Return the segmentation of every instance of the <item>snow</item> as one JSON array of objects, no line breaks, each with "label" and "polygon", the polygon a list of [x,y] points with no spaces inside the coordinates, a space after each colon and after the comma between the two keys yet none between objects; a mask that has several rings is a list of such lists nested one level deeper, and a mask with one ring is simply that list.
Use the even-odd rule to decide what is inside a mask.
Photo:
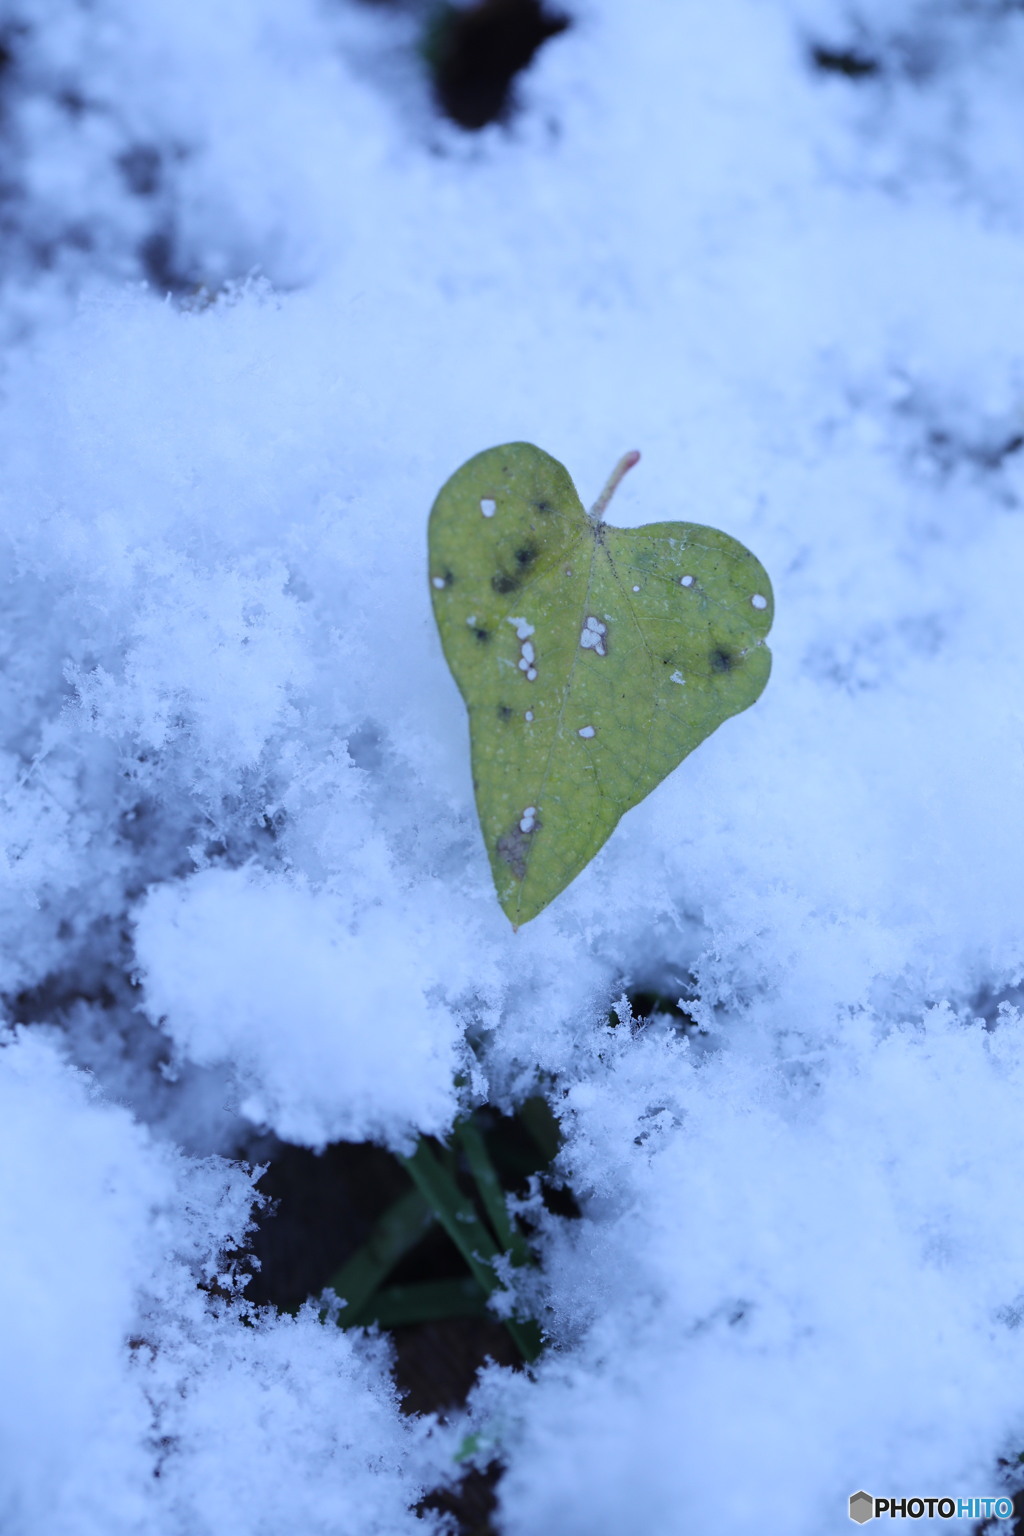
[{"label": "snow", "polygon": [[[445,1132],[451,1117],[452,1083],[459,1062],[454,1011],[430,995],[444,986],[444,973],[436,972],[427,945],[416,943],[415,922],[408,912],[371,909],[355,918],[349,903],[339,903],[333,912],[327,899],[278,880],[259,879],[248,869],[208,868],[184,881],[157,886],[138,914],[135,951],[146,978],[146,1007],[187,1059],[207,1066],[225,1064],[235,1072],[242,1113],[287,1140],[319,1148],[334,1140],[384,1139],[410,1150],[419,1131]],[[378,966],[382,954],[389,956],[387,971]]]},{"label": "snow", "polygon": [[[718,1058],[701,1067],[665,1038],[611,1047],[612,1069],[599,1089],[568,1105],[576,1129],[573,1171],[580,1182],[599,1168],[606,1209],[596,1230],[557,1234],[555,1263],[568,1280],[557,1296],[557,1331],[574,1343],[573,1355],[546,1363],[523,1414],[504,1494],[509,1530],[756,1529],[766,1488],[791,1529],[812,1532],[838,1526],[839,1490],[940,1487],[966,1498],[969,1488],[994,1484],[991,1449],[1020,1411],[1013,1373],[1022,1351],[1015,1310],[1022,1256],[1013,1226],[982,1213],[1013,1208],[1012,1173],[1022,1154],[1014,1107],[1020,1101],[1024,1035],[1016,1015],[992,1036],[936,1008],[917,1029],[897,1030],[865,1053],[863,1026],[832,1043],[827,1076],[805,1061],[782,1091],[772,1072]],[[613,1179],[607,1148],[619,1148]],[[649,1099],[655,1070],[660,1099]],[[635,1471],[642,1443],[644,1477]]]},{"label": "snow", "polygon": [[[1024,363],[1014,320],[1024,277],[1020,10],[905,0],[727,0],[714,8],[582,0],[524,78],[515,121],[468,136],[437,118],[415,52],[418,8],[331,4],[22,1],[6,74],[0,434],[1,991],[11,1032],[1,1048],[0,1525],[19,1535],[413,1531],[422,1491],[453,1474],[450,1434],[399,1412],[382,1341],[247,1307],[227,1261],[254,1210],[252,1161],[266,1130],[308,1147],[368,1137],[399,1150],[447,1129],[468,1095],[507,1105],[544,1086],[567,1132],[560,1165],[582,1204],[578,1222],[540,1214],[543,1266],[533,1291],[552,1344],[532,1376],[489,1367],[463,1421],[504,1458],[499,1530],[809,1535],[845,1522],[849,1493],[990,1495],[1024,1446],[1024,1243],[1014,1217],[1024,1172],[1023,712],[1020,700]],[[774,582],[773,676],[758,706],[726,724],[636,810],[567,893],[516,934],[498,910],[475,821],[463,708],[431,624],[424,521],[439,486],[473,452],[531,440],[566,463],[586,504],[624,441],[642,444],[643,464],[617,491],[616,522],[706,521],[749,545]],[[681,997],[695,1027],[607,1025],[610,1006],[633,987]],[[877,67],[859,80],[811,68],[812,48],[854,49]]]},{"label": "snow", "polygon": [[207,1303],[197,1284],[232,1287],[231,1275],[219,1268],[218,1253],[244,1236],[253,1194],[249,1178],[225,1159],[188,1159],[154,1137],[124,1109],[105,1102],[88,1080],[62,1062],[54,1042],[26,1030],[0,1044],[0,1115],[3,1175],[0,1208],[5,1238],[0,1333],[5,1388],[0,1416],[0,1522],[11,1535],[215,1531],[244,1536],[289,1528],[318,1533],[392,1533],[424,1529],[407,1509],[423,1492],[425,1430],[399,1413],[380,1344],[322,1327],[312,1312],[274,1319]]}]

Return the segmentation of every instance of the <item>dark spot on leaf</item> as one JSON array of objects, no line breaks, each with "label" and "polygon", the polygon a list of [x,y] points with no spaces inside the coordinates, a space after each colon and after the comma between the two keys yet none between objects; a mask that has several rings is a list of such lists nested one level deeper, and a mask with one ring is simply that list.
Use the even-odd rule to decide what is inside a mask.
[{"label": "dark spot on leaf", "polygon": [[455,578],[454,574],[450,569],[446,569],[443,574],[443,579],[446,587],[450,587],[454,584]]},{"label": "dark spot on leaf", "polygon": [[673,664],[673,658],[670,656],[662,656],[662,664],[666,666]]},{"label": "dark spot on leaf", "polygon": [[723,673],[730,671],[735,663],[735,659],[729,653],[722,649],[717,649],[711,653],[710,661],[713,672]]},{"label": "dark spot on leaf", "polygon": [[498,856],[508,865],[516,879],[523,880],[526,874],[526,862],[531,840],[541,824],[538,818],[530,832],[523,832],[517,821],[510,831],[497,840],[496,849]]},{"label": "dark spot on leaf", "polygon": [[551,514],[555,510],[551,503],[546,500],[536,500],[534,504],[535,509],[542,514]]},{"label": "dark spot on leaf", "polygon": [[475,638],[478,642],[485,643],[491,639],[491,632],[483,628],[476,627],[473,632]]},{"label": "dark spot on leaf", "polygon": [[503,595],[510,593],[516,590],[520,584],[519,578],[503,573],[499,573],[492,577],[491,583],[493,590],[497,593]]},{"label": "dark spot on leaf", "polygon": [[512,718],[513,712],[512,707],[503,704],[498,706],[498,717],[503,721],[507,721]]},{"label": "dark spot on leaf", "polygon": [[537,557],[538,551],[537,547],[532,545],[526,545],[515,551],[515,558],[517,563],[521,569],[526,569],[534,562]]}]

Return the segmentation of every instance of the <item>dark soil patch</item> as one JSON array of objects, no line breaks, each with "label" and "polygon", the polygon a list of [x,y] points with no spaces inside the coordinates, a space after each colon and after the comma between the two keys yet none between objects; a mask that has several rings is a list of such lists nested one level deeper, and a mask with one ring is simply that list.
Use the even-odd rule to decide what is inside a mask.
[{"label": "dark soil patch", "polygon": [[443,113],[466,130],[478,130],[491,123],[505,121],[512,107],[514,78],[529,65],[540,47],[550,38],[564,31],[570,24],[567,16],[547,11],[541,0],[482,0],[464,11],[445,4],[437,15],[429,33],[426,51],[433,73],[436,98]]}]

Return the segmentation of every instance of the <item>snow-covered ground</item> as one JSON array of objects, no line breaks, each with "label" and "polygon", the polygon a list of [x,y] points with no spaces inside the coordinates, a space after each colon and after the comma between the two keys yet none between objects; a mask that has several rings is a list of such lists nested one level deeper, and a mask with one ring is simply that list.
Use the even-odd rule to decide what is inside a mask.
[{"label": "snow-covered ground", "polygon": [[[511,126],[467,134],[436,115],[415,49],[422,11],[343,0],[10,0],[4,8],[0,430],[2,908],[0,1098],[0,1531],[15,1536],[392,1536],[433,1527],[412,1511],[471,1428],[505,1460],[497,1524],[509,1536],[817,1536],[846,1527],[849,1493],[991,1495],[1024,1444],[1024,450],[1024,10],[998,0],[631,0],[571,0],[572,26],[537,55]],[[643,450],[611,513],[626,526],[675,516],[723,528],[757,553],[775,583],[774,674],[759,705],[728,723],[626,819],[593,864],[538,920],[514,934],[495,901],[474,815],[463,710],[432,625],[424,559],[426,514],[441,482],[476,450],[520,438],[563,460],[588,502],[623,449]],[[508,1106],[544,1084],[567,1137],[561,1165],[584,1210],[580,1222],[546,1218],[537,1298],[551,1344],[532,1376],[490,1366],[459,1422],[400,1415],[383,1339],[244,1308],[221,1256],[241,1242],[254,1198],[246,1151],[265,1130],[308,1147],[368,1137],[400,1150],[451,1125],[467,1070],[474,1094]],[[609,1005],[640,987],[685,994],[703,1033],[607,1027]],[[812,66],[814,47],[859,60],[857,77]]]}]

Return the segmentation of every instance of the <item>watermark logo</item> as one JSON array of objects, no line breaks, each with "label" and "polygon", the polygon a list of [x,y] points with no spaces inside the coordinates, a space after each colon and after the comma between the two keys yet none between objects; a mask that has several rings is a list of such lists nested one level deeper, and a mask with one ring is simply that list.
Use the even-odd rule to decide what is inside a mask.
[{"label": "watermark logo", "polygon": [[863,1489],[849,1496],[849,1518],[860,1526],[873,1519],[882,1517],[914,1519],[928,1518],[977,1520],[987,1518],[1008,1519],[1013,1513],[1013,1501],[1008,1497],[974,1497],[970,1498],[932,1497],[874,1497]]}]

